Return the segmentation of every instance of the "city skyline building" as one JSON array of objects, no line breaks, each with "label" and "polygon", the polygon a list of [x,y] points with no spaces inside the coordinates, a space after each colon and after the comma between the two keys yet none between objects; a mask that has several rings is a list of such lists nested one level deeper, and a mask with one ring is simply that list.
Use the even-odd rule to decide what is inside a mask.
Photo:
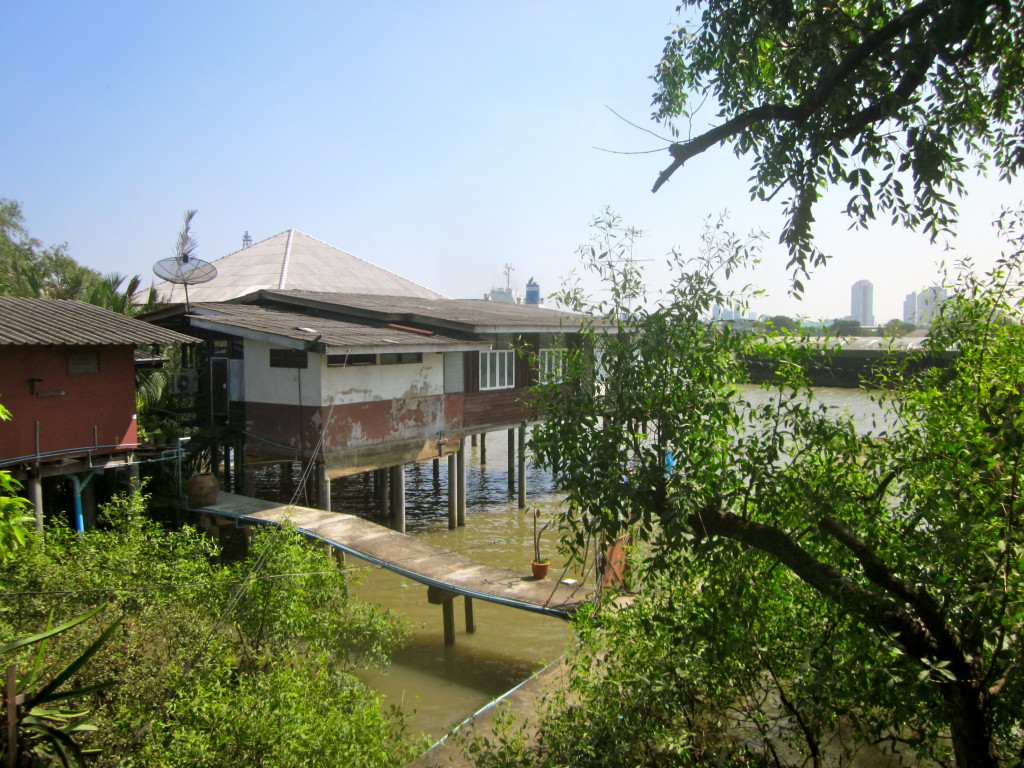
[{"label": "city skyline building", "polygon": [[904,321],[922,327],[930,327],[942,306],[949,297],[949,291],[943,286],[933,286],[916,293],[910,293],[905,297],[903,316]]},{"label": "city skyline building", "polygon": [[865,327],[875,326],[873,311],[873,284],[867,280],[860,280],[853,284],[851,291],[851,319],[855,320]]}]

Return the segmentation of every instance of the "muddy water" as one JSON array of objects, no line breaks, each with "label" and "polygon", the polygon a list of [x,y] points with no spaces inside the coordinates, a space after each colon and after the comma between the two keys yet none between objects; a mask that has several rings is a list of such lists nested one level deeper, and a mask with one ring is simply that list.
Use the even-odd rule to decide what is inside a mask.
[{"label": "muddy water", "polygon": [[[363,671],[359,677],[385,697],[385,705],[396,704],[411,714],[409,724],[412,735],[422,732],[436,739],[489,702],[514,687],[566,651],[572,635],[569,626],[561,620],[477,600],[473,602],[477,632],[466,634],[462,598],[456,599],[456,646],[444,647],[441,606],[427,603],[427,587],[350,557],[349,565],[360,569],[362,582],[353,593],[360,599],[399,612],[416,628],[410,643],[396,655],[387,671]],[[479,562],[520,569],[528,576],[533,555],[531,517],[518,507],[508,482],[507,432],[494,432],[486,440],[486,464],[480,464],[480,448],[466,441],[466,468],[467,526],[449,531],[447,520],[447,459],[441,461],[436,482],[430,461],[406,466],[406,497],[407,533],[435,545],[451,549]],[[386,524],[378,514],[370,477],[361,475],[332,482],[332,509]],[[527,508],[540,507],[542,519],[554,514],[560,502],[549,475],[534,468],[527,457]],[[291,482],[281,483],[277,467],[259,473],[256,496],[287,499],[295,489]],[[565,561],[556,551],[557,533],[550,529],[542,536],[542,554],[552,558],[551,581],[563,575]],[[582,578],[579,573],[566,571],[564,578]]]},{"label": "muddy water", "polygon": [[[561,620],[474,600],[477,633],[466,634],[461,599],[456,600],[456,645],[447,649],[443,643],[441,607],[428,604],[426,587],[378,568],[362,566],[362,583],[354,593],[361,599],[401,613],[416,627],[410,644],[396,655],[388,671],[362,671],[361,678],[385,697],[385,704],[395,704],[412,713],[409,723],[412,734],[423,732],[435,739],[566,651],[571,641],[571,629]],[[487,437],[486,464],[481,466],[479,445],[473,448],[467,438],[467,526],[451,531],[447,527],[447,460],[441,460],[436,482],[430,461],[406,467],[407,533],[435,545],[450,548],[481,562],[517,568],[527,575],[532,554],[531,518],[519,508],[508,483],[507,432],[494,432]],[[378,514],[370,476],[358,476],[332,482],[332,509],[387,524]],[[851,412],[863,432],[879,428],[879,409],[862,391],[820,388],[815,395],[832,408]],[[527,459],[528,508],[539,507],[544,518],[556,513],[560,501],[549,476],[533,467]],[[257,483],[257,497],[290,499],[295,484],[281,481],[276,467],[263,472]],[[556,533],[549,530],[543,537],[544,553],[552,558],[552,577],[561,576],[565,560],[556,554]],[[767,397],[756,387],[748,387],[744,394],[756,401]],[[579,573],[565,573],[566,578],[583,578]]]}]

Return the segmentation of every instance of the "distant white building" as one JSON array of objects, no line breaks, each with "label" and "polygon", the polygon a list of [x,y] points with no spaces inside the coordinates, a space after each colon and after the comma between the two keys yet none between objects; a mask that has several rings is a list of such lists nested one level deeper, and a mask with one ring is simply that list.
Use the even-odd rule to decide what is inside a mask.
[{"label": "distant white building", "polygon": [[930,327],[946,301],[949,297],[949,293],[946,288],[939,286],[933,286],[918,293],[912,293],[907,295],[904,302],[904,321],[923,327]]},{"label": "distant white building", "polygon": [[875,325],[873,313],[873,284],[867,280],[860,280],[853,284],[851,292],[851,319],[858,321],[861,326],[869,327]]},{"label": "distant white building", "polygon": [[903,305],[903,318],[904,322],[916,325],[918,324],[918,306],[917,302],[918,298],[918,293],[911,293],[906,295]]}]

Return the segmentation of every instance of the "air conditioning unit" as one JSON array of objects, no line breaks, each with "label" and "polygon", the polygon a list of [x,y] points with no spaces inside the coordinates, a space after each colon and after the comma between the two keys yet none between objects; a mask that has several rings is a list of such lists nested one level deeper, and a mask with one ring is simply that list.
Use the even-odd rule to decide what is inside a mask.
[{"label": "air conditioning unit", "polygon": [[170,373],[168,376],[168,390],[171,395],[190,395],[198,393],[198,371],[194,370],[186,370]]}]

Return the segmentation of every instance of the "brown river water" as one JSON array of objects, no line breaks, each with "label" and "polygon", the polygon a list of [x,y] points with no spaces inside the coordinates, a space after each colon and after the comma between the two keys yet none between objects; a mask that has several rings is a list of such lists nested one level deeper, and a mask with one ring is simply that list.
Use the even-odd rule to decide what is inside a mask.
[{"label": "brown river water", "polygon": [[[456,644],[446,648],[443,641],[441,606],[427,603],[427,587],[350,557],[349,566],[359,568],[362,579],[354,594],[360,599],[400,613],[414,625],[413,638],[385,671],[368,670],[358,673],[364,682],[384,696],[385,705],[399,705],[408,715],[410,735],[427,734],[433,742],[446,734],[450,729],[566,652],[572,641],[572,629],[562,620],[478,600],[474,601],[476,633],[466,634],[461,599],[456,600]],[[437,546],[449,548],[480,562],[519,569],[527,576],[532,558],[532,523],[527,511],[520,510],[508,483],[507,434],[503,431],[487,435],[486,464],[480,464],[480,448],[467,442],[467,525],[450,531],[447,522],[446,459],[440,462],[439,479],[435,482],[431,461],[406,466],[407,533]],[[378,515],[369,476],[356,476],[332,482],[332,509],[386,524]],[[815,394],[829,406],[850,411],[863,430],[870,430],[878,409],[861,390],[820,388]],[[549,475],[533,467],[527,455],[527,510],[539,506],[543,519],[556,513],[562,501]],[[556,551],[557,533],[549,529],[542,538],[542,548],[552,561],[551,578],[585,578],[578,572],[563,572],[565,561]],[[282,486],[274,468],[258,478],[256,496],[274,499],[291,492],[292,486]],[[755,386],[745,390],[755,400],[762,396]]]}]

